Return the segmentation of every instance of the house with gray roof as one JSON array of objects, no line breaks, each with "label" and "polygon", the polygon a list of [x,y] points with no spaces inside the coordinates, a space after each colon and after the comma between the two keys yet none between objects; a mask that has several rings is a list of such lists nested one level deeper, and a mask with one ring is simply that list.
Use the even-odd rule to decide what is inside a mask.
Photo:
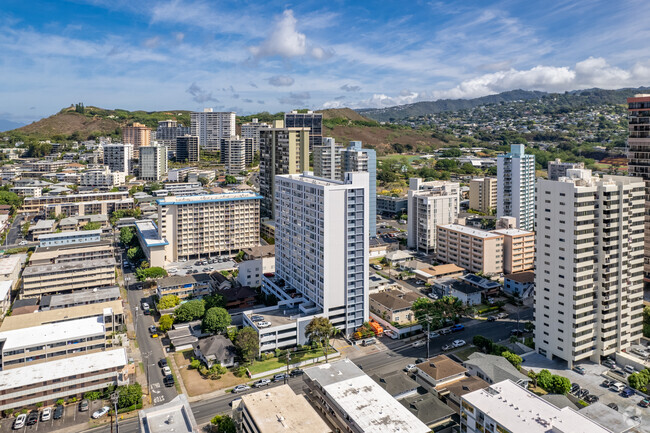
[{"label": "house with gray roof", "polygon": [[492,355],[476,352],[470,355],[468,360],[464,362],[468,374],[479,377],[490,384],[498,383],[508,379],[526,389],[531,379],[517,370],[508,360],[501,356]]},{"label": "house with gray roof", "polygon": [[215,335],[200,340],[192,344],[195,356],[210,368],[217,363],[224,367],[232,367],[235,362],[236,349],[230,340],[222,335]]}]

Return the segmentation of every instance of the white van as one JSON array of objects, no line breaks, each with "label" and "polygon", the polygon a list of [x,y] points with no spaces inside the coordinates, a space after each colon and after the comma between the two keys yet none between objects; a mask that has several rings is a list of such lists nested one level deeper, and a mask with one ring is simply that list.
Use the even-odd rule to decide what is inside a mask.
[{"label": "white van", "polygon": [[623,391],[624,388],[625,390],[625,385],[619,382],[615,382],[609,386],[609,389],[618,393],[619,392]]},{"label": "white van", "polygon": [[628,373],[632,374],[637,372],[634,366],[630,365],[626,365],[624,368],[624,370]]},{"label": "white van", "polygon": [[376,338],[372,337],[361,340],[361,344],[364,346],[367,346],[372,345],[377,343],[377,342]]}]

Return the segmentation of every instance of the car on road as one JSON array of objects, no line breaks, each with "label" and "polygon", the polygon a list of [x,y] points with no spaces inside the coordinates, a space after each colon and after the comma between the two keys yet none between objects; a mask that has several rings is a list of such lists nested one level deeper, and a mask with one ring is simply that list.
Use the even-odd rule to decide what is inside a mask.
[{"label": "car on road", "polygon": [[466,345],[466,342],[464,340],[458,339],[460,340],[454,340],[452,344],[453,344],[454,347],[458,348]]},{"label": "car on road", "polygon": [[489,322],[496,321],[496,316],[491,315],[487,317],[487,321]]},{"label": "car on road", "polygon": [[169,366],[164,366],[162,369],[163,376],[168,376],[172,374],[171,370]]},{"label": "car on road", "polygon": [[28,242],[26,241],[22,241],[18,244],[21,246],[24,246],[28,244]]},{"label": "car on road", "polygon": [[100,409],[96,411],[92,414],[92,418],[95,419],[97,419],[105,415],[109,412],[110,408],[107,406],[105,406]]},{"label": "car on road", "polygon": [[257,327],[260,328],[266,328],[271,326],[271,322],[265,321],[261,321],[257,323]]},{"label": "car on road", "polygon": [[273,378],[273,382],[277,382],[284,381],[287,376],[286,374],[282,373],[280,374],[276,374]]},{"label": "car on road", "polygon": [[382,266],[375,264],[374,263],[371,267],[376,270],[381,270],[383,269]]},{"label": "car on road", "polygon": [[53,418],[54,419],[56,420],[62,418],[64,411],[64,406],[62,405],[57,405],[54,411]]},{"label": "car on road", "polygon": [[451,334],[452,331],[450,329],[446,328],[445,329],[441,329],[437,332],[442,335],[446,335]]},{"label": "car on road", "polygon": [[22,429],[25,425],[26,420],[28,415],[24,414],[19,414],[14,421],[13,426],[12,428],[15,430]]},{"label": "car on road", "polygon": [[429,337],[430,339],[439,337],[441,335],[438,332],[432,331],[429,333]]},{"label": "car on road", "polygon": [[415,369],[416,367],[416,365],[414,364],[410,364],[406,365],[406,366],[404,370],[407,372],[409,372]]},{"label": "car on road", "polygon": [[233,388],[232,393],[236,393],[243,392],[250,389],[250,386],[246,385],[238,385]]},{"label": "car on road", "polygon": [[458,324],[454,325],[449,329],[453,332],[457,332],[465,330],[464,329],[464,325]]},{"label": "car on road", "polygon": [[33,410],[29,412],[25,425],[29,426],[34,425],[38,422],[39,417],[39,413],[37,410]]},{"label": "car on road", "polygon": [[503,319],[508,317],[508,314],[503,312],[496,314],[497,319]]},{"label": "car on road", "polygon": [[448,344],[443,346],[442,345],[442,350],[445,351],[446,351],[450,350],[454,348],[454,345],[452,344]]},{"label": "car on road", "polygon": [[412,345],[412,347],[419,347],[425,345],[425,342],[421,340],[417,340],[419,341],[415,341]]},{"label": "car on road", "polygon": [[304,371],[301,369],[295,369],[291,371],[290,376],[293,377],[299,376],[304,374]]},{"label": "car on road", "polygon": [[586,370],[583,367],[579,366],[575,366],[574,365],[573,370],[579,374],[584,375],[586,374]]},{"label": "car on road", "polygon": [[48,407],[46,408],[44,408],[41,413],[41,421],[47,421],[51,419],[52,413],[52,409]]},{"label": "car on road", "polygon": [[258,388],[265,386],[269,386],[271,382],[271,380],[267,379],[260,379],[254,383],[253,386],[253,387]]},{"label": "car on road", "polygon": [[639,405],[640,406],[646,408],[650,406],[650,398],[647,397],[643,399],[638,403]]},{"label": "car on road", "polygon": [[260,315],[254,315],[250,317],[251,321],[256,322],[263,321],[264,319],[264,317]]},{"label": "car on road", "polygon": [[79,405],[79,411],[88,411],[89,409],[89,401],[86,399],[82,399]]},{"label": "car on road", "polygon": [[163,382],[166,387],[170,387],[174,386],[175,382],[173,375],[170,374],[165,376],[164,375]]},{"label": "car on road", "polygon": [[162,368],[167,366],[168,365],[167,360],[166,358],[161,358],[158,363],[158,365]]},{"label": "car on road", "polygon": [[607,406],[616,411],[618,411],[618,406],[614,403],[609,403]]},{"label": "car on road", "polygon": [[148,329],[150,334],[154,334],[157,333],[157,329],[156,326],[150,326]]}]

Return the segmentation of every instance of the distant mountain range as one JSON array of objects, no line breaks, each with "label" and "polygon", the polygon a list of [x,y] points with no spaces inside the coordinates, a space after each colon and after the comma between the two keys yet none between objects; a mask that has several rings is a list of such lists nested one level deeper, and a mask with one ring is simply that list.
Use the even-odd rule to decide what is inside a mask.
[{"label": "distant mountain range", "polygon": [[638,88],[627,88],[614,90],[592,89],[574,91],[562,93],[550,93],[538,91],[514,90],[472,99],[448,99],[433,101],[424,101],[411,104],[375,109],[356,109],[359,114],[378,121],[397,121],[409,118],[444,112],[450,112],[473,108],[486,105],[530,100],[534,99],[544,101],[548,101],[549,105],[559,105],[574,108],[585,105],[618,104],[626,104],[626,98],[641,92],[648,92],[650,87],[642,87]]}]

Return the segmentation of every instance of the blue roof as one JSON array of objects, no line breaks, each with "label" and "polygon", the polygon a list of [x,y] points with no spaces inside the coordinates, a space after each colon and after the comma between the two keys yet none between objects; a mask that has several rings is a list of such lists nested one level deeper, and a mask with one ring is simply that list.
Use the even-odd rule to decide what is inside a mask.
[{"label": "blue roof", "polygon": [[[168,241],[159,239],[158,234],[157,228],[155,224],[152,220],[140,220],[135,222],[135,227],[138,233],[140,239],[142,239],[148,247],[160,246],[164,246],[169,245]],[[141,229],[140,225],[145,226],[152,226],[150,227],[144,227]]]},{"label": "blue roof", "polygon": [[[233,197],[230,195],[243,194],[240,192],[236,193],[225,193],[208,195],[188,196],[182,197],[186,199],[190,198],[190,200],[172,201],[165,201],[165,199],[160,199],[156,200],[157,204],[162,206],[169,205],[175,205],[194,204],[207,203],[231,201],[248,200],[260,200],[264,198],[258,194],[253,194],[241,197]],[[205,199],[201,199],[191,200],[191,197],[215,197],[213,198]]]}]

